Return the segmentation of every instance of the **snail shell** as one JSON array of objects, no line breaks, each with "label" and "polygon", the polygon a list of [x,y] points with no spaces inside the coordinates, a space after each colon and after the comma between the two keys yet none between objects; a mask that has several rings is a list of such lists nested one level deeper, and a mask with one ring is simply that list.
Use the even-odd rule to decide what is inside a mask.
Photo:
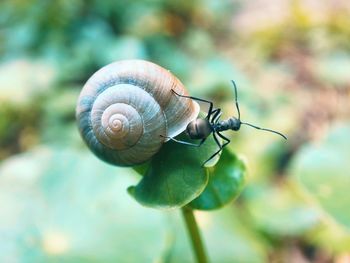
[{"label": "snail shell", "polygon": [[100,69],[87,81],[82,90],[77,103],[76,114],[79,130],[88,147],[101,159],[112,164],[122,166],[130,166],[145,162],[155,154],[166,140],[163,136],[174,137],[184,131],[188,123],[196,118],[199,112],[199,105],[192,100],[178,97],[170,90],[172,89],[181,94],[188,94],[182,83],[168,71],[153,63],[141,60],[125,60],[112,63]]}]

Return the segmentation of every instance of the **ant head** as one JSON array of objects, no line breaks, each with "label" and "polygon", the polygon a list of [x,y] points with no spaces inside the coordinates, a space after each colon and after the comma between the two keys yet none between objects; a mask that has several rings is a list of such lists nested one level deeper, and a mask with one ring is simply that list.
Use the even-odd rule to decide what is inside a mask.
[{"label": "ant head", "polygon": [[230,125],[232,130],[237,131],[239,130],[241,126],[241,122],[240,119],[233,117],[229,120],[231,121],[231,125]]}]

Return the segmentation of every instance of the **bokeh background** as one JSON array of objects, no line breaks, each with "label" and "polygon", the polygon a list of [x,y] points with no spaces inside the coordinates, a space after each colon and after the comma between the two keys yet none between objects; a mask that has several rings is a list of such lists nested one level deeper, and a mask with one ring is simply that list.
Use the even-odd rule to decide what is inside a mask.
[{"label": "bokeh background", "polygon": [[312,0],[257,0],[253,1],[215,0],[174,1],[166,0],[73,1],[63,0],[1,0],[0,8],[0,262],[195,262],[182,220],[177,211],[159,211],[141,207],[125,192],[128,186],[136,183],[140,178],[131,170],[112,167],[96,159],[81,142],[75,123],[75,103],[83,84],[94,71],[115,60],[137,58],[150,60],[172,71],[195,96],[211,99],[224,110],[224,117],[236,115],[231,78],[237,82],[243,121],[284,132],[290,139],[286,142],[275,135],[244,127],[238,133],[226,132],[232,141],[228,147],[246,161],[249,172],[244,192],[233,204],[214,212],[201,212],[197,214],[211,262],[330,262],[343,263],[350,262],[350,4],[347,0],[322,1]]}]

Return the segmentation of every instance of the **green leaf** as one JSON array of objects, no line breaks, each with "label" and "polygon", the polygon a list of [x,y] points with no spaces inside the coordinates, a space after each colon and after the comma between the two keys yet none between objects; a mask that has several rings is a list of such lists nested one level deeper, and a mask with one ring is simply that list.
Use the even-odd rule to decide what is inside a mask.
[{"label": "green leaf", "polygon": [[148,161],[144,163],[139,165],[133,166],[132,169],[138,173],[138,174],[142,176],[146,173],[149,168],[150,164],[150,161]]},{"label": "green leaf", "polygon": [[45,262],[87,262],[91,263],[104,262],[157,262],[168,247],[168,236],[170,232],[167,218],[163,212],[142,207],[131,199],[125,190],[127,186],[137,181],[135,174],[131,169],[114,167],[100,161],[89,152],[72,150],[67,148],[42,146],[26,153],[12,157],[1,163],[0,170],[0,205],[1,209],[0,226],[0,262],[26,262],[30,263]]},{"label": "green leaf", "polygon": [[208,169],[210,174],[209,178],[209,182],[203,193],[189,204],[193,209],[206,210],[218,209],[227,204],[237,197],[242,191],[245,180],[246,172],[246,168],[242,160],[239,160],[236,155],[230,153],[228,149],[224,149],[220,160],[216,166]]},{"label": "green leaf", "polygon": [[[128,189],[129,193],[133,195],[140,204],[156,208],[172,208],[184,206],[198,196],[204,189],[208,181],[208,169],[201,166],[218,148],[214,140],[211,135],[201,147],[195,147],[183,145],[172,141],[167,142],[161,149],[152,159],[149,167],[145,175],[137,186],[133,186]],[[183,134],[176,139],[188,141],[187,137]],[[195,141],[190,141],[194,143]]]},{"label": "green leaf", "polygon": [[288,236],[298,236],[312,229],[320,223],[320,214],[317,209],[305,203],[303,199],[298,197],[287,185],[279,185],[275,186],[271,185],[251,185],[245,189],[245,195],[244,195],[248,210],[255,225],[258,229],[273,236],[283,237]]},{"label": "green leaf", "polygon": [[350,197],[349,191],[350,179],[350,136],[350,125],[333,128],[327,139],[317,145],[309,145],[305,147],[298,153],[293,161],[290,171],[293,177],[320,205],[324,210],[340,224],[350,229],[350,215],[349,211]]}]

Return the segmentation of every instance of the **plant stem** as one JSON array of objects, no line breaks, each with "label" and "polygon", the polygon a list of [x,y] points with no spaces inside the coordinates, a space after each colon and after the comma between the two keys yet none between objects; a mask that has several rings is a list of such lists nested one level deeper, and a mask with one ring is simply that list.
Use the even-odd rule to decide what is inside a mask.
[{"label": "plant stem", "polygon": [[197,262],[200,263],[206,263],[208,262],[204,247],[200,235],[199,229],[193,213],[193,210],[189,207],[185,207],[187,206],[181,208],[184,217],[188,232],[190,236],[193,248],[197,258]]}]

